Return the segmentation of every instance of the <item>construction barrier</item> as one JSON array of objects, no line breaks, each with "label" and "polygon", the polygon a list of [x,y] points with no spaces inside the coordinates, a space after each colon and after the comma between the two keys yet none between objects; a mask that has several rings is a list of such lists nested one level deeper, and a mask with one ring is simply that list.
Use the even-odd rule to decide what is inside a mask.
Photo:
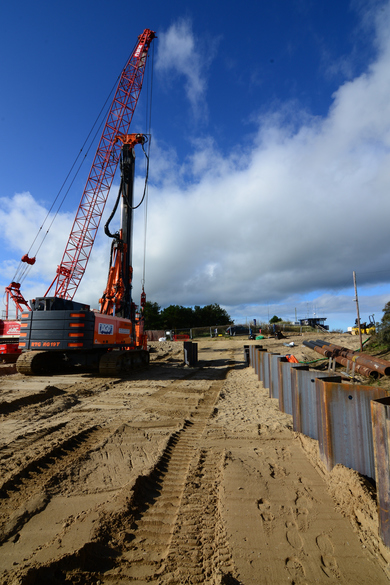
[{"label": "construction barrier", "polygon": [[190,335],[188,334],[174,334],[173,336],[173,340],[175,341],[188,340],[190,339]]},{"label": "construction barrier", "polygon": [[269,391],[269,396],[278,400],[280,411],[293,415],[293,430],[319,441],[320,456],[329,472],[336,464],[342,464],[377,482],[378,509],[381,537],[385,545],[390,547],[390,398],[385,390],[378,387],[342,382],[340,377],[331,372],[311,371],[307,365],[289,363],[285,356],[269,353],[261,347],[249,346],[250,365],[254,368],[257,377]]}]

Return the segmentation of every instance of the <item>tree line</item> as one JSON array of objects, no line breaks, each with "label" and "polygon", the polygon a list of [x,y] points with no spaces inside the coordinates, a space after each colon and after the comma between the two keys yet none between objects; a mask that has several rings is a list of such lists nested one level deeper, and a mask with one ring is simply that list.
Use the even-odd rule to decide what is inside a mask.
[{"label": "tree line", "polygon": [[390,347],[390,301],[386,303],[386,304],[383,310],[383,316],[381,321],[377,329],[377,333],[376,338],[378,342],[382,344],[386,347]]},{"label": "tree line", "polygon": [[221,326],[231,324],[232,320],[228,313],[217,304],[212,304],[202,307],[198,306],[190,307],[186,307],[178,305],[171,305],[163,309],[155,302],[151,302],[147,301],[144,308],[144,314],[145,322],[144,326],[145,330],[167,330],[186,329],[198,327],[217,326]]}]

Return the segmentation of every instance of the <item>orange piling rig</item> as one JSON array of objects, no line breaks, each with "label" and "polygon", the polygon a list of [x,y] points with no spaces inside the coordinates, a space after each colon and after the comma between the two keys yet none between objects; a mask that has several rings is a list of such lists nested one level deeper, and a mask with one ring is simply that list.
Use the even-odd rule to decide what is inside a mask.
[{"label": "orange piling rig", "polygon": [[[143,327],[143,309],[146,298],[142,289],[140,308],[132,301],[132,252],[133,190],[135,161],[134,148],[138,143],[142,145],[148,140],[143,134],[127,134],[142,86],[148,52],[151,43],[156,34],[148,28],[139,36],[135,47],[122,73],[107,119],[66,247],[55,277],[45,295],[30,301],[30,307],[25,307],[21,316],[21,330],[19,344],[22,353],[17,362],[17,370],[25,375],[46,374],[61,371],[68,372],[76,370],[98,371],[102,374],[115,375],[148,365],[147,339]],[[89,305],[77,302],[73,299],[86,268],[108,195],[119,161],[121,169],[121,180],[119,194],[113,211],[105,227],[106,234],[113,239],[107,285],[100,302],[100,311],[91,310]],[[111,235],[108,226],[120,202],[121,209],[121,223],[119,232]],[[50,292],[55,285],[54,295],[50,297]]]}]

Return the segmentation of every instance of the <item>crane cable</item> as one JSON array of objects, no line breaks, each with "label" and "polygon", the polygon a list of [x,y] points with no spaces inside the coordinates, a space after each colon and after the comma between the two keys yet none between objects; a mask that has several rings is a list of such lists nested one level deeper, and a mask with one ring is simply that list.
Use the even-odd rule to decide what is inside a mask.
[{"label": "crane cable", "polygon": [[[107,105],[113,93],[119,82],[121,73],[116,79],[87,136],[60,188],[37,233],[26,255],[29,256],[33,247],[50,215],[58,199],[74,169],[84,149],[90,140],[89,144],[83,158],[78,166],[72,179],[56,210],[54,215],[35,253],[34,257],[36,258],[61,208],[89,153],[101,129],[108,114]],[[32,265],[24,262],[20,261],[14,276],[13,281],[15,282],[19,280],[20,285],[24,281]],[[92,138],[90,138],[96,126],[96,130]],[[100,124],[98,119],[101,119]]]},{"label": "crane cable", "polygon": [[[140,201],[137,205],[131,205],[127,198],[126,194],[122,188],[123,183],[123,179],[121,178],[118,194],[112,210],[104,226],[104,232],[109,237],[119,241],[119,232],[112,233],[109,226],[117,210],[121,196],[123,196],[129,209],[134,211],[140,207],[145,200],[144,213],[144,231],[143,254],[143,265],[141,285],[144,291],[146,264],[146,250],[147,228],[148,187],[149,167],[150,155],[151,133],[151,118],[152,100],[153,78],[154,50],[154,45],[153,43],[152,56],[152,63],[149,77],[147,77],[148,85],[150,80],[150,87],[147,92],[147,99],[149,103],[146,108],[146,126],[147,132],[143,134],[147,139],[141,146],[145,156],[145,177],[143,194]],[[110,260],[109,267],[112,264],[113,250],[114,243],[111,244]],[[147,153],[144,147],[145,143],[148,143]]]},{"label": "crane cable", "polygon": [[[109,225],[114,216],[122,193],[129,209],[134,210],[138,209],[145,200],[144,213],[144,231],[143,254],[143,264],[141,286],[144,291],[146,266],[146,251],[147,229],[148,188],[150,152],[151,138],[151,121],[152,101],[153,79],[154,49],[154,45],[153,43],[152,54],[152,62],[150,76],[150,87],[147,92],[147,99],[149,103],[146,108],[146,124],[147,132],[143,135],[148,137],[146,141],[148,145],[147,153],[144,147],[144,143],[140,143],[145,156],[145,173],[144,190],[141,199],[137,205],[131,206],[125,194],[120,187],[118,195],[113,209],[104,227],[105,232],[108,237],[118,239],[118,233],[112,234],[109,229]],[[149,78],[147,78],[147,82],[149,83]]]},{"label": "crane cable", "polygon": [[[122,195],[129,209],[134,210],[140,207],[143,202],[145,198],[147,187],[148,178],[149,158],[144,148],[144,144],[141,144],[144,153],[147,160],[147,168],[145,177],[145,181],[143,194],[141,199],[139,203],[135,206],[131,206],[129,201],[123,188],[123,178],[121,178],[120,186],[118,192],[118,193],[113,209],[104,226],[104,231],[107,236],[115,239],[119,240],[119,232],[112,234],[110,231],[109,226],[117,210],[121,197]],[[144,133],[143,136],[147,136]]]},{"label": "crane cable", "polygon": [[[93,141],[96,137],[102,125],[102,122],[97,129],[94,137],[76,171],[58,207],[55,212],[53,217],[48,227],[39,244],[34,256],[36,258],[60,210],[73,184],[76,179],[87,156],[92,146]],[[85,141],[83,146],[76,158],[55,199],[47,214],[34,239],[27,253],[29,255],[34,244],[48,219],[49,215],[53,208],[75,165],[85,145]],[[20,283],[22,283],[32,266],[21,262],[20,261],[21,272]]]},{"label": "crane cable", "polygon": [[[122,189],[123,179],[121,179],[119,190],[114,206],[110,215],[105,224],[104,229],[106,235],[111,238],[119,239],[119,232],[112,234],[110,231],[109,226],[116,212],[121,196],[124,198],[129,209],[134,211],[140,207],[145,200],[146,202],[145,209],[147,206],[148,183],[150,152],[151,132],[150,128],[151,124],[151,106],[146,108],[146,122],[147,132],[142,135],[147,138],[144,143],[140,143],[145,156],[145,173],[144,190],[141,199],[137,205],[131,205],[125,193]],[[144,256],[145,258],[146,238],[146,233],[144,235]],[[146,152],[144,146],[148,142],[148,152]],[[149,99],[149,92],[146,93]],[[148,114],[149,108],[150,110],[149,117]],[[154,44],[152,50],[154,52]],[[146,225],[144,230],[146,231]],[[145,266],[145,259],[144,264]]]},{"label": "crane cable", "polygon": [[[146,171],[145,169],[146,176],[144,196],[145,197],[144,216],[144,231],[143,254],[143,263],[141,284],[142,292],[144,292],[146,269],[146,251],[147,229],[148,199],[148,184],[149,166],[151,142],[152,137],[151,132],[152,108],[153,86],[154,53],[154,45],[153,43],[152,52],[152,57],[150,71],[150,87],[148,87],[147,97],[149,98],[150,93],[150,99],[146,109],[146,127],[149,138],[148,145],[148,154],[146,156]],[[149,76],[147,80],[149,83]]]}]

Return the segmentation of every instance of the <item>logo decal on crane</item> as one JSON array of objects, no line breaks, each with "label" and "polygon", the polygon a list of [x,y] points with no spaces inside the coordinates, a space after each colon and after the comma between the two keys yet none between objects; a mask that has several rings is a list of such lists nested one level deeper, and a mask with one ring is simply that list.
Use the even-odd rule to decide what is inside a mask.
[{"label": "logo decal on crane", "polygon": [[106,335],[113,335],[114,331],[114,327],[113,324],[99,323],[98,332],[99,334]]}]

